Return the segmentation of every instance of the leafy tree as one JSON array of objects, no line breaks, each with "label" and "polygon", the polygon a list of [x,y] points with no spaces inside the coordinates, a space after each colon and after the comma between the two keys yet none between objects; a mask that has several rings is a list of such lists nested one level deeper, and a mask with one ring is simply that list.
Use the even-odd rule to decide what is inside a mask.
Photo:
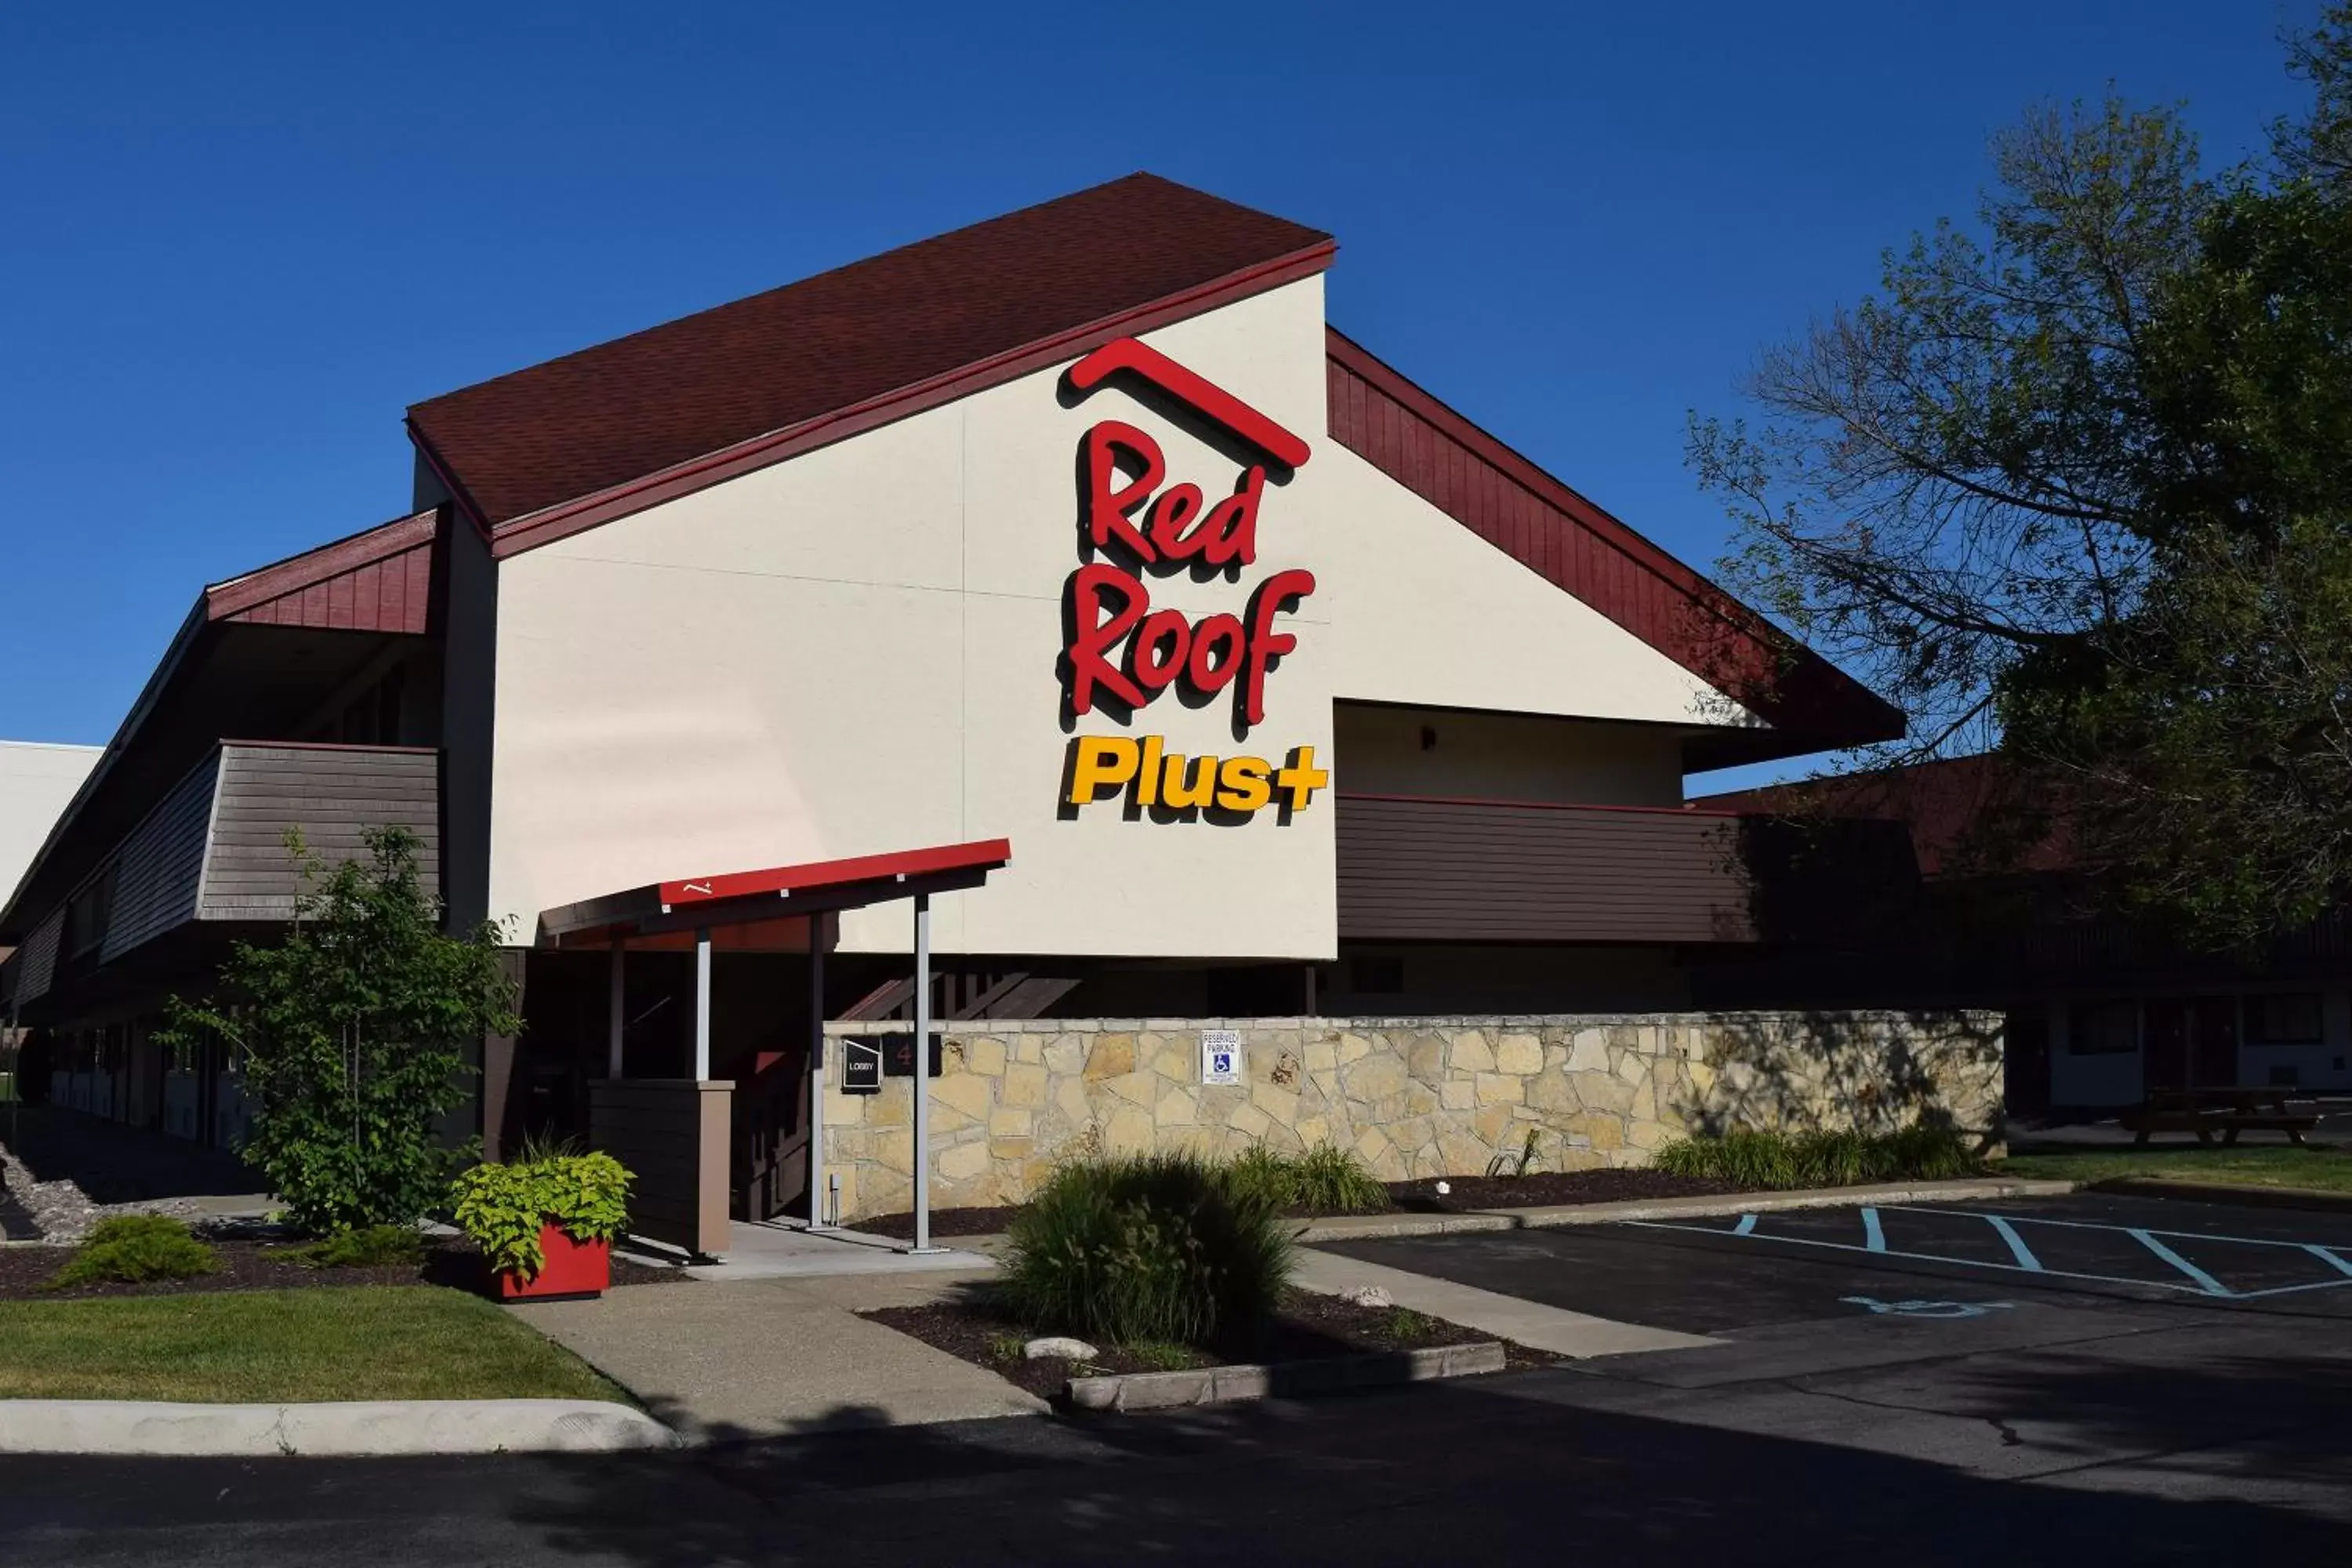
[{"label": "leafy tree", "polygon": [[515,987],[499,964],[499,928],[488,923],[460,938],[442,932],[439,908],[419,885],[416,836],[404,827],[383,827],[368,833],[369,857],[325,868],[295,834],[288,839],[309,886],[289,930],[276,945],[238,944],[222,972],[223,995],[202,1006],[173,1000],[170,1038],[209,1029],[228,1039],[239,1052],[254,1117],[244,1152],[303,1227],[325,1233],[416,1220],[443,1201],[450,1176],[473,1152],[443,1147],[436,1136],[438,1120],[467,1099],[466,1042],[520,1030]]},{"label": "leafy tree", "polygon": [[2217,944],[2249,942],[2315,916],[2352,887],[2352,4],[2336,5],[2290,62],[2316,89],[2309,114],[2274,127],[2272,160],[2207,180],[2175,115],[2120,104],[2035,112],[1993,144],[1999,184],[1979,213],[1981,238],[1947,224],[1885,259],[1882,292],[1764,359],[1748,389],[1769,416],[1762,430],[1695,419],[1690,451],[1703,481],[1728,498],[1742,534],[1734,575],[1917,716],[1914,737],[1885,761],[1999,747],[2012,782],[1976,847],[1989,858],[2038,839],[2055,817],[2096,894],[2178,921],[2186,935]]}]

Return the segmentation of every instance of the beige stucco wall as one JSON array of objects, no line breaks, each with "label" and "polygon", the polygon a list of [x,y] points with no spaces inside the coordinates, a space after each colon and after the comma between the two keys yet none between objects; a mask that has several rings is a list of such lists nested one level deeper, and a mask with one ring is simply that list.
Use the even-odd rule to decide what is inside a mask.
[{"label": "beige stucco wall", "polygon": [[[1047,1020],[950,1026],[932,1092],[933,1202],[940,1207],[1019,1202],[1071,1153],[1189,1148],[1226,1155],[1260,1142],[1292,1152],[1328,1142],[1353,1149],[1381,1179],[1482,1173],[1496,1153],[1517,1154],[1532,1130],[1543,1170],[1640,1165],[1674,1136],[1739,1127],[1893,1129],[1927,1116],[1987,1134],[1996,1129],[2001,1081],[2001,1021],[1998,1014],[1755,1013],[1383,1019]],[[886,1079],[880,1095],[847,1096],[830,1084],[824,1104],[829,1168],[839,1174],[845,1219],[911,1207],[911,1079]],[[1245,1088],[1201,1084],[1201,1029],[1229,1026],[1243,1035]],[[890,1026],[835,1025],[835,1037],[889,1033]]]},{"label": "beige stucco wall", "polygon": [[58,819],[103,752],[96,746],[0,741],[0,905],[5,905]]},{"label": "beige stucco wall", "polygon": [[[1114,384],[1064,407],[1056,367],[503,561],[499,568],[488,906],[527,942],[545,909],[659,879],[1000,837],[1013,841],[1013,863],[983,890],[940,900],[933,938],[940,952],[1325,959],[1337,952],[1332,805],[1328,794],[1286,824],[1270,809],[1242,825],[1124,817],[1116,801],[1063,812],[1062,600],[1079,553],[1075,460],[1082,433],[1105,417],[1138,424],[1164,447],[1171,478],[1230,489],[1236,462]],[[1242,613],[1253,585],[1288,566],[1314,571],[1318,590],[1281,623],[1298,641],[1269,677],[1265,722],[1236,742],[1225,700],[1192,709],[1167,693],[1125,723],[1099,711],[1076,721],[1077,734],[1160,734],[1184,754],[1271,758],[1307,745],[1344,788],[1349,763],[1333,741],[1333,695],[1687,725],[1723,716],[1720,700],[1675,663],[1362,463],[1328,437],[1322,285],[1311,278],[1147,334],[1148,342],[1308,439],[1311,458],[1263,500],[1258,560],[1235,581],[1148,578],[1154,607]],[[845,915],[844,951],[905,952],[903,910]]]}]

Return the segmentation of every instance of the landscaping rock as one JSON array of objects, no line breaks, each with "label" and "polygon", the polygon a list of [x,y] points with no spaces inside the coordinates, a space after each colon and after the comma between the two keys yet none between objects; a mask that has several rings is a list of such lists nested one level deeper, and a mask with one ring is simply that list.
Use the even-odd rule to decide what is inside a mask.
[{"label": "landscaping rock", "polygon": [[1386,1288],[1376,1285],[1369,1285],[1340,1292],[1341,1299],[1358,1306],[1371,1309],[1385,1309],[1394,1306],[1393,1297]]},{"label": "landscaping rock", "polygon": [[28,1215],[45,1242],[63,1244],[79,1242],[99,1221],[115,1215],[147,1214],[188,1217],[199,1215],[201,1206],[187,1198],[170,1198],[108,1205],[96,1203],[71,1179],[38,1182],[22,1160],[4,1146],[0,1146],[0,1184]]},{"label": "landscaping rock", "polygon": [[1078,1339],[1061,1336],[1047,1336],[1028,1341],[1024,1347],[1024,1355],[1027,1360],[1061,1359],[1077,1361],[1092,1361],[1100,1354],[1097,1347]]}]

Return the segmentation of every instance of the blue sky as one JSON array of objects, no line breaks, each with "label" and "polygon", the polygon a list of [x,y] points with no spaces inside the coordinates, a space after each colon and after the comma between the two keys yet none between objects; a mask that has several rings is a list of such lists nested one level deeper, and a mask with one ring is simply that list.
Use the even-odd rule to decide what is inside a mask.
[{"label": "blue sky", "polygon": [[17,6],[0,24],[0,738],[101,742],[110,734],[201,585],[399,513],[410,490],[402,409],[423,397],[1140,167],[1336,232],[1332,321],[1667,548],[1706,568],[1725,551],[1726,523],[1681,463],[1685,410],[1737,412],[1733,384],[1758,348],[1874,282],[1879,248],[1975,202],[1987,133],[2034,100],[2120,90],[2139,100],[2185,101],[2214,163],[2253,151],[2265,119],[2294,104],[2275,35],[2312,20],[2318,0],[1977,0],[1968,6],[1864,4],[1157,5],[435,5]]}]

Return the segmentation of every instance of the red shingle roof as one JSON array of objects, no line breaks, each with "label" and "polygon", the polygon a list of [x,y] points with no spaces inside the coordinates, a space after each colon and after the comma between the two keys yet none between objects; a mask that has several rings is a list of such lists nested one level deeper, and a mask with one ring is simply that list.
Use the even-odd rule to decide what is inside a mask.
[{"label": "red shingle roof", "polygon": [[1310,251],[1328,258],[1330,236],[1139,173],[429,400],[409,409],[410,427],[485,528],[500,526],[753,439],[814,421]]}]

